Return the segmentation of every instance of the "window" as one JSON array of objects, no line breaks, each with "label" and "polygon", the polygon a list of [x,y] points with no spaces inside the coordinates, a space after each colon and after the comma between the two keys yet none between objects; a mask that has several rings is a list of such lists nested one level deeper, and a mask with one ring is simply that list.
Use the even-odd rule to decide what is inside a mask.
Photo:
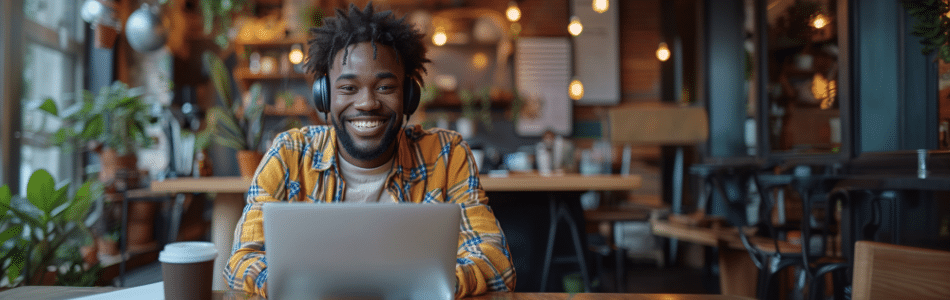
[{"label": "window", "polygon": [[19,180],[4,179],[5,183],[19,181],[18,187],[10,187],[24,195],[27,181],[33,171],[41,168],[46,169],[60,182],[74,178],[76,155],[62,150],[49,142],[51,134],[59,128],[60,122],[37,108],[47,98],[52,99],[61,110],[70,105],[81,95],[83,78],[83,57],[84,24],[78,16],[80,1],[42,0],[15,0],[5,8],[4,13],[21,13],[23,18],[13,18],[18,24],[8,24],[15,28],[22,28],[22,42],[15,40],[17,36],[5,35],[0,43],[10,43],[4,48],[21,47],[12,53],[20,52],[20,58],[5,54],[3,59],[18,60],[21,68],[19,75],[8,73],[2,78],[4,86],[18,86],[17,95],[5,95],[2,101],[19,101],[19,103],[3,103],[4,107],[13,108],[14,112],[8,115],[20,118],[20,126],[10,126],[0,127],[4,134],[12,136],[11,143],[4,143],[4,158],[18,151],[19,161],[3,160],[6,176],[18,176]]}]

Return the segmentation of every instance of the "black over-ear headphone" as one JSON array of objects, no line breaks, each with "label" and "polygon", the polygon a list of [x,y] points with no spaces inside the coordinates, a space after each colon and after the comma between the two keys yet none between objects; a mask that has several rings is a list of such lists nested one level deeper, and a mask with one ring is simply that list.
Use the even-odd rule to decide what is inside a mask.
[{"label": "black over-ear headphone", "polygon": [[[314,81],[312,88],[313,99],[316,109],[320,112],[325,113],[329,112],[331,95],[328,76],[324,75]],[[421,95],[421,87],[417,81],[406,76],[403,88],[403,106],[404,114],[408,116],[412,114],[418,107]]]}]

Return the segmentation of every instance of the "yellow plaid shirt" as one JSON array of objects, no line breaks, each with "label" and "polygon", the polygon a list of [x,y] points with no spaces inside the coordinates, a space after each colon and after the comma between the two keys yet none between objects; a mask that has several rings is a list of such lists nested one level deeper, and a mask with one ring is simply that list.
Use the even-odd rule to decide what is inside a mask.
[{"label": "yellow plaid shirt", "polygon": [[[419,203],[457,203],[463,207],[457,256],[456,275],[458,282],[456,297],[476,295],[491,291],[514,291],[516,275],[504,235],[488,204],[488,200],[479,182],[478,173],[468,146],[456,132],[438,129],[426,130],[416,127],[403,129],[397,140],[397,147],[392,170],[386,180],[385,188],[394,202]],[[343,202],[345,185],[336,165],[337,151],[337,138],[333,128],[326,126],[309,126],[284,132],[277,137],[258,168],[246,196],[247,204],[235,230],[233,251],[224,274],[230,287],[266,296],[266,267],[262,212],[262,203],[275,201],[294,202]]]}]

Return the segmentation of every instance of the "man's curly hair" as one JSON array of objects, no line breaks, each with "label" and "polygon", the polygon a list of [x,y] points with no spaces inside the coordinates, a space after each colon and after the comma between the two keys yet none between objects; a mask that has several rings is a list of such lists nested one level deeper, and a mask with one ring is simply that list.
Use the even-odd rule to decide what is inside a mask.
[{"label": "man's curly hair", "polygon": [[309,47],[309,56],[306,65],[308,72],[318,77],[328,73],[338,51],[343,49],[344,65],[348,54],[347,46],[363,42],[371,42],[374,50],[374,60],[377,52],[377,43],[392,47],[396,52],[398,58],[404,67],[406,76],[422,84],[422,74],[427,71],[423,64],[431,61],[425,57],[427,50],[423,41],[424,35],[414,28],[412,24],[406,21],[406,16],[396,19],[391,11],[376,12],[370,1],[362,11],[355,5],[350,3],[349,14],[338,8],[335,17],[324,19],[323,26],[310,30],[314,37],[308,41]]}]

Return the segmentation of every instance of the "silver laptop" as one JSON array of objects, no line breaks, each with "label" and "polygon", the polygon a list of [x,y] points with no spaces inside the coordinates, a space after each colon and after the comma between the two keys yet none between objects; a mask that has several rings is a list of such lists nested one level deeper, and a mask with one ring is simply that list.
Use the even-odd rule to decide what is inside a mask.
[{"label": "silver laptop", "polygon": [[455,268],[460,226],[460,207],[456,204],[324,204],[302,203],[268,203],[263,206],[263,219],[267,268],[268,299],[453,299],[456,285]]}]

